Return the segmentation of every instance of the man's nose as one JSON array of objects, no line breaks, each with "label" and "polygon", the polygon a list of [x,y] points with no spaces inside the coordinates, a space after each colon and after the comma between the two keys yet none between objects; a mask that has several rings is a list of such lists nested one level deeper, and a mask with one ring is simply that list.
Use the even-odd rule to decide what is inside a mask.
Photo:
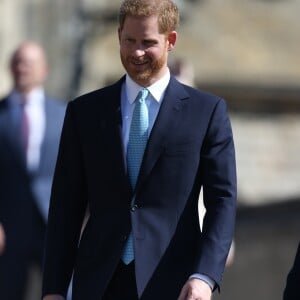
[{"label": "man's nose", "polygon": [[134,55],[138,57],[143,56],[145,54],[145,50],[141,48],[136,48],[134,51]]},{"label": "man's nose", "polygon": [[134,47],[133,51],[135,56],[140,57],[138,56],[143,56],[145,53],[145,46],[141,43],[136,43],[134,46]]}]

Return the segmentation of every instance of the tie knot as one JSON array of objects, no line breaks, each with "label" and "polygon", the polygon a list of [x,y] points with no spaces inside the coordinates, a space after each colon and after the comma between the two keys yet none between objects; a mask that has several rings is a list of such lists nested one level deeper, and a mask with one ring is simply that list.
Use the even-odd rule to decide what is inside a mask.
[{"label": "tie knot", "polygon": [[149,90],[145,88],[144,88],[140,90],[138,95],[137,97],[138,101],[142,102],[145,101],[149,93]]}]

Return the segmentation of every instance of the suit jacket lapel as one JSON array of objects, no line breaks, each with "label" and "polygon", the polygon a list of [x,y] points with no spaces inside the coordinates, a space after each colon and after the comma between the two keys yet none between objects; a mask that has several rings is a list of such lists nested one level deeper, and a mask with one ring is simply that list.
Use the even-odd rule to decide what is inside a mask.
[{"label": "suit jacket lapel", "polygon": [[115,160],[116,166],[120,166],[117,171],[121,176],[122,180],[124,180],[124,185],[127,189],[131,189],[131,185],[127,171],[127,165],[123,142],[122,131],[122,123],[121,100],[121,90],[125,77],[124,75],[117,83],[113,85],[111,89],[107,90],[107,96],[111,105],[112,111],[112,115],[107,114],[107,119],[102,120],[100,125],[102,130],[109,124],[111,123],[111,118],[113,123],[112,125],[113,129],[112,134],[109,138],[113,144],[112,149],[113,159]]},{"label": "suit jacket lapel", "polygon": [[170,136],[174,132],[174,128],[178,125],[179,117],[182,111],[182,108],[185,102],[183,100],[188,98],[189,96],[186,92],[181,84],[173,77],[171,77],[170,82],[168,86],[156,120],[150,135],[147,146],[145,151],[143,160],[140,171],[139,177],[137,183],[136,190],[140,187],[143,182],[150,173],[155,164],[166,145]]},{"label": "suit jacket lapel", "polygon": [[[159,112],[148,141],[135,190],[137,190],[149,174],[154,166],[160,155],[164,149],[170,135],[178,124],[179,118],[184,102],[189,96],[184,89],[182,85],[172,76],[168,86]],[[121,96],[121,89],[125,76],[108,90],[107,97],[109,97],[112,109],[112,115],[107,114],[107,119],[101,120],[100,129],[100,133],[110,123],[112,118],[114,125],[113,124],[114,129],[112,133],[111,140],[114,145],[113,150],[116,155],[116,162],[120,167],[124,176],[126,186],[131,188],[131,186],[127,170],[127,165],[125,153],[123,146],[122,129]]]},{"label": "suit jacket lapel", "polygon": [[[122,172],[125,176],[128,185],[129,184],[130,185],[129,181],[129,177],[127,175],[127,165],[126,158],[124,154],[125,153],[122,135],[122,116],[120,104],[120,100],[117,105],[114,108],[114,117],[115,127],[114,136],[111,138],[115,139],[116,149],[115,148],[117,156],[116,154],[117,161],[118,161],[121,168]],[[120,98],[120,95],[117,96]]]},{"label": "suit jacket lapel", "polygon": [[17,104],[8,96],[7,98],[3,100],[1,104],[3,109],[2,113],[3,117],[3,124],[1,124],[3,131],[3,135],[5,135],[9,141],[12,147],[12,151],[17,152],[16,157],[20,158],[20,162],[23,168],[26,169],[26,158],[23,149],[21,141],[20,122],[20,117],[21,111],[19,105]]}]

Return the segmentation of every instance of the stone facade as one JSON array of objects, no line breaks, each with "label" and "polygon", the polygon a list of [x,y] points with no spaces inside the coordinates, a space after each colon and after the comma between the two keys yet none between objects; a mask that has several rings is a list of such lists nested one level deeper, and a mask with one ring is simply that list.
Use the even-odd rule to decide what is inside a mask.
[{"label": "stone facade", "polygon": [[[176,0],[183,13],[178,42],[172,56],[179,57],[193,64],[197,83],[225,83],[241,84],[298,86],[300,76],[299,59],[300,47],[300,31],[298,23],[299,0],[288,1],[238,0],[221,1],[217,0],[185,1]],[[118,44],[116,33],[116,16],[120,0],[76,0],[72,1],[46,0],[8,1],[10,0],[0,0],[0,13],[2,24],[0,31],[1,44],[0,51],[0,72],[1,78],[0,95],[7,90],[9,80],[6,71],[6,62],[11,51],[21,39],[36,39],[44,45],[48,53],[52,71],[47,86],[56,93],[68,98],[72,96],[103,85],[124,73],[119,61]]]},{"label": "stone facade", "polygon": [[23,26],[23,21],[24,15],[23,11],[24,5],[18,1],[8,1],[0,0],[0,17],[2,25],[0,27],[0,90],[0,94],[3,94],[10,86],[10,81],[8,69],[8,62],[7,60],[10,55],[12,50],[18,42],[22,39],[24,35]]},{"label": "stone facade", "polygon": [[0,15],[2,22],[0,30],[0,39],[1,43],[0,52],[0,95],[6,94],[11,85],[9,74],[7,67],[8,61],[12,52],[19,43],[25,40],[34,40],[42,44],[47,51],[50,69],[50,75],[46,85],[49,90],[54,96],[63,97],[69,96],[71,87],[71,81],[73,80],[74,66],[73,62],[76,58],[76,48],[82,26],[78,24],[78,10],[79,0],[68,1],[50,0],[52,1],[40,0],[29,0],[25,1],[19,0],[12,1],[6,0],[0,0]]}]

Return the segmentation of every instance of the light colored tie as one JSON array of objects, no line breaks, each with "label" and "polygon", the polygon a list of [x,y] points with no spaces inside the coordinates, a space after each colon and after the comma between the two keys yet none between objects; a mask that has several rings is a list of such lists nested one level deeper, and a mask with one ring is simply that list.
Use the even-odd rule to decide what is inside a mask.
[{"label": "light colored tie", "polygon": [[[148,114],[148,110],[146,102],[146,99],[149,93],[147,89],[143,88],[139,93],[135,101],[135,107],[133,113],[130,129],[129,138],[127,149],[127,163],[129,176],[132,187],[134,189],[136,184],[139,173],[140,168],[142,161],[148,138],[148,129],[149,125]],[[122,259],[125,264],[129,264],[134,258],[134,249],[132,231],[129,235],[122,254]]]},{"label": "light colored tie", "polygon": [[26,100],[25,97],[21,104],[21,138],[22,144],[24,151],[26,157],[27,150],[28,150],[29,132],[29,118],[28,116],[25,108],[26,104]]}]

